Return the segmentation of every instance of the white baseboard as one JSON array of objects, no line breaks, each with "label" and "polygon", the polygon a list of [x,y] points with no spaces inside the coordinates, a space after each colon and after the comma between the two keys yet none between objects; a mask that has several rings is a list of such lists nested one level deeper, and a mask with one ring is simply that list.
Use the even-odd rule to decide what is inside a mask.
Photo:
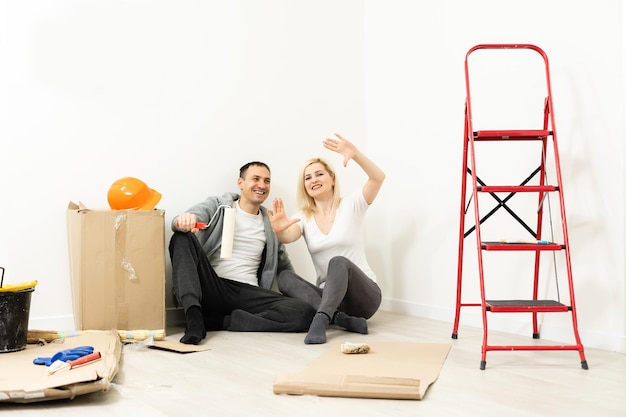
[{"label": "white baseboard", "polygon": [[[454,305],[449,308],[412,303],[401,300],[384,298],[381,304],[381,309],[402,314],[448,322],[450,323],[450,334],[452,334],[455,311]],[[584,348],[595,348],[622,353],[626,353],[626,335],[610,335],[581,329],[579,325],[579,334]],[[489,329],[498,331],[532,337],[532,326],[526,314],[489,316]],[[543,323],[540,330],[542,339],[556,341],[562,343],[575,343],[571,326],[559,326]],[[483,327],[480,307],[463,307],[460,316],[460,325],[482,328]]]},{"label": "white baseboard", "polygon": [[28,328],[32,330],[42,330],[65,331],[71,331],[75,330],[75,327],[73,315],[66,315],[62,316],[40,317],[29,317],[29,324]]}]

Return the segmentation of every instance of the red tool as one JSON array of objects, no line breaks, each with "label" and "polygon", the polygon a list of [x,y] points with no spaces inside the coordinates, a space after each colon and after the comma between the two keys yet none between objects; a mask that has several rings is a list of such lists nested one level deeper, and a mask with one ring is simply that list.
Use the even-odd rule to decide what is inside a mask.
[{"label": "red tool", "polygon": [[[207,223],[200,222],[196,222],[194,226],[194,228],[196,228],[202,230],[207,228],[208,227]],[[175,225],[179,226],[178,223]]]},{"label": "red tool", "polygon": [[74,360],[66,361],[58,360],[51,364],[48,370],[48,374],[52,374],[58,371],[66,369],[72,369],[78,366],[93,362],[101,358],[101,352],[94,352],[83,356]]}]

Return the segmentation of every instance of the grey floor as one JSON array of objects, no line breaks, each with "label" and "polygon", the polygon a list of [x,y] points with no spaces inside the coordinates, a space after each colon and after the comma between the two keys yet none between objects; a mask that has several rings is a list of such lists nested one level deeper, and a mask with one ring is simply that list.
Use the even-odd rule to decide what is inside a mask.
[{"label": "grey floor", "polygon": [[[72,400],[50,401],[32,404],[0,403],[1,416],[77,416],[84,417],[141,415],[152,416],[313,416],[317,417],[352,416],[575,416],[626,417],[626,354],[585,348],[589,371],[581,368],[578,353],[574,351],[522,351],[488,352],[486,370],[480,370],[481,328],[460,326],[458,340],[451,340],[451,323],[380,311],[370,321],[370,335],[357,335],[334,329],[328,331],[329,343],[343,341],[359,342],[392,341],[450,343],[451,349],[438,378],[429,388],[423,400],[391,400],[279,395],[273,393],[273,379],[279,373],[301,371],[327,349],[328,345],[304,345],[304,334],[242,333],[220,332],[210,333],[203,343],[209,350],[185,354],[149,349],[141,345],[124,345],[119,370],[109,391],[79,396]],[[489,342],[502,344],[529,343],[525,337],[493,332]],[[178,340],[182,334],[181,326],[172,326],[168,331],[168,339]]]}]

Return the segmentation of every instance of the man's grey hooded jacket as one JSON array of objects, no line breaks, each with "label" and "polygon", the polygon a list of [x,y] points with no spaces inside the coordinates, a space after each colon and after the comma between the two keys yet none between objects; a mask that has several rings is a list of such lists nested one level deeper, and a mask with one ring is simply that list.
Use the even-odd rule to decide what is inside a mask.
[{"label": "man's grey hooded jacket", "polygon": [[[208,258],[221,247],[224,216],[223,206],[234,207],[235,202],[241,197],[237,193],[225,193],[222,197],[213,196],[190,208],[186,212],[195,214],[198,222],[208,223],[207,229],[200,230],[196,235]],[[285,247],[277,238],[272,229],[266,209],[260,206],[265,229],[266,243],[257,275],[260,287],[271,289],[277,274],[283,270],[294,270]],[[172,219],[171,227],[173,231],[183,231],[176,226],[178,216]]]}]

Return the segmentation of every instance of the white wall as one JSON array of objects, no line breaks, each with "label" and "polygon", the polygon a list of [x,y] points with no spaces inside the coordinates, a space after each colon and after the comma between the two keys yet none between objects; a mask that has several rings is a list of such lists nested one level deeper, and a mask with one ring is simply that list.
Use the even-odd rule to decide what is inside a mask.
[{"label": "white wall", "polygon": [[[398,0],[386,2],[366,1],[366,129],[369,150],[385,167],[389,178],[370,220],[371,233],[384,235],[386,240],[372,239],[371,244],[378,247],[385,288],[385,308],[448,321],[454,320],[456,278],[465,90],[464,56],[473,45],[489,43],[527,43],[539,45],[549,56],[568,218],[579,326],[584,344],[624,352],[624,195],[624,121],[623,15],[619,1],[527,1],[515,8],[510,2],[486,1],[415,2]],[[570,315],[551,315],[541,317],[543,338],[568,342],[572,340]],[[491,328],[531,335],[530,321],[527,315],[490,316]],[[522,298],[531,291],[516,264],[505,265],[506,271],[498,288],[509,286],[528,289],[514,298]],[[476,263],[464,267],[464,302],[479,301]],[[463,308],[460,323],[480,326],[479,309]],[[466,239],[465,256],[476,259],[474,237]],[[498,176],[487,176],[488,183],[507,184]],[[481,126],[485,129],[526,127],[524,126]],[[506,59],[492,63],[508,69]],[[507,119],[512,115],[504,111],[499,116]],[[526,174],[538,163],[536,158]],[[511,103],[499,102],[503,109]],[[517,155],[507,163],[518,162]],[[541,112],[535,118],[541,124]]]},{"label": "white wall", "polygon": [[[478,43],[535,43],[550,55],[569,221],[580,328],[584,345],[626,352],[624,293],[623,175],[624,131],[623,72],[623,14],[618,1],[532,1],[514,11],[500,2],[451,0],[444,2],[384,1],[156,1],[0,1],[1,159],[0,265],[6,268],[5,281],[39,279],[31,310],[31,327],[67,329],[73,326],[65,231],[65,208],[71,199],[96,208],[106,207],[106,190],[115,179],[128,175],[140,177],[164,195],[158,207],[166,210],[166,221],[206,196],[234,190],[238,167],[251,159],[265,160],[273,169],[272,195],[285,197],[292,208],[297,174],[303,160],[314,155],[329,156],[340,168],[340,160],[322,150],[319,142],[336,131],[352,139],[384,168],[389,177],[368,218],[368,250],[384,291],[384,308],[452,322],[456,282],[464,87],[463,60],[467,49]],[[568,322],[545,317],[541,336],[568,342]],[[288,247],[298,269],[312,278],[312,268],[300,241]],[[363,177],[353,164],[339,172],[344,191],[361,184]],[[513,319],[497,322],[500,329],[527,334],[526,324]],[[463,311],[461,324],[480,325],[477,312]]]}]

